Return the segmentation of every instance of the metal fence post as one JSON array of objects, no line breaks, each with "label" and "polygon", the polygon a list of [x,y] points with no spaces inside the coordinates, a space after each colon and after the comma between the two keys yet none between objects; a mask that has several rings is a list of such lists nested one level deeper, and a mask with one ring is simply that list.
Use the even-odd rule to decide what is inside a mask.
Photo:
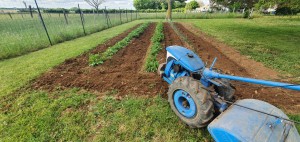
[{"label": "metal fence post", "polygon": [[9,12],[7,13],[11,19],[13,19],[11,13]]},{"label": "metal fence post", "polygon": [[126,16],[127,22],[128,22],[127,9],[126,7],[125,13],[126,11]]},{"label": "metal fence post", "polygon": [[86,34],[84,24],[83,19],[84,21],[82,12],[78,3],[78,7],[81,20],[83,31],[86,36]]},{"label": "metal fence post", "polygon": [[120,21],[122,25],[122,20],[121,15],[121,13],[122,15],[121,10],[119,6],[119,11]]},{"label": "metal fence post", "polygon": [[132,20],[132,9],[130,10],[131,16],[131,22]]},{"label": "metal fence post", "polygon": [[68,20],[67,19],[65,10],[63,10],[64,18],[67,25],[68,25]]},{"label": "metal fence post", "polygon": [[[38,12],[39,16],[43,26],[46,33],[51,46],[53,45],[51,40],[47,29],[42,16],[39,8],[36,0],[35,1],[35,2]],[[30,5],[30,7],[31,7],[31,6]]]},{"label": "metal fence post", "polygon": [[29,9],[31,17],[32,19],[33,17],[33,15],[31,5],[29,5]]},{"label": "metal fence post", "polygon": [[108,19],[106,9],[106,5],[104,11],[104,12],[106,20],[106,21],[108,28],[110,27],[108,21]]}]

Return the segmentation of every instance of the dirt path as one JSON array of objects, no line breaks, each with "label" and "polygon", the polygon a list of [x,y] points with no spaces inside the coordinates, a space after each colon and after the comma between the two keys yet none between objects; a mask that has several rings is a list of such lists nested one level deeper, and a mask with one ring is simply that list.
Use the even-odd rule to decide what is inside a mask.
[{"label": "dirt path", "polygon": [[[253,74],[253,67],[246,67],[240,64],[240,62],[231,59],[230,56],[235,56],[232,54],[225,54],[217,48],[208,40],[202,36],[199,36],[189,30],[181,24],[177,23],[175,25],[182,34],[187,37],[199,56],[203,59],[204,62],[208,62],[209,66],[215,56],[219,59],[216,65],[217,69],[221,69],[228,74],[249,77],[258,77],[259,72],[262,72],[262,74],[268,74],[269,70],[261,67],[262,66],[257,66],[255,69],[259,71],[257,74]],[[261,86],[249,84],[248,83],[236,82],[234,80],[233,84],[237,88],[236,95],[239,99],[248,98],[253,98],[263,100],[280,107],[290,112],[296,113],[300,113],[300,92],[293,91],[277,88],[261,88]],[[253,63],[253,61],[246,62],[248,61],[243,58],[243,63],[247,65]],[[274,71],[270,71],[270,77],[275,77]]]},{"label": "dirt path", "polygon": [[[155,73],[140,73],[139,70],[142,67],[146,52],[150,44],[150,39],[152,36],[155,28],[155,24],[151,24],[138,38],[134,39],[130,44],[119,51],[111,59],[96,67],[88,67],[88,56],[84,55],[77,58],[68,60],[63,64],[48,72],[42,76],[34,83],[34,87],[44,89],[51,90],[55,89],[59,86],[62,88],[68,88],[79,87],[88,90],[93,91],[99,94],[117,94],[118,96],[122,96],[130,94],[151,96],[156,95],[166,89],[166,86]],[[110,44],[103,45],[96,49],[98,51],[103,48],[104,49],[112,45],[126,36],[121,36],[117,38]]]}]

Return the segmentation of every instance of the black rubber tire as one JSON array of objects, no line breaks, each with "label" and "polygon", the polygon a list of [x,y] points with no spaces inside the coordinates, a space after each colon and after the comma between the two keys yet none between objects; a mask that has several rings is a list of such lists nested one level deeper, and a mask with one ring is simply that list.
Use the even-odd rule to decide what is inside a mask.
[{"label": "black rubber tire", "polygon": [[216,86],[216,89],[215,87],[217,93],[221,96],[224,97],[225,100],[229,101],[233,101],[235,100],[234,95],[236,89],[235,88],[230,82],[228,79],[221,79],[221,80],[224,85],[225,86],[219,86],[221,87]]},{"label": "black rubber tire", "polygon": [[[175,80],[169,87],[168,94],[168,100],[170,104],[171,108],[180,119],[191,128],[201,128],[207,126],[208,124],[212,119],[214,115],[214,108],[211,96],[204,88],[203,90],[203,85],[197,80],[196,80],[191,77],[180,77]],[[177,89],[181,89],[185,91],[190,94],[190,95],[193,99],[196,105],[196,109],[197,109],[195,116],[191,118],[188,118],[182,115],[176,108],[173,97],[176,90],[179,90]]]},{"label": "black rubber tire", "polygon": [[166,65],[166,63],[161,63],[163,64],[159,64],[157,71],[157,73],[161,78],[163,76]]}]

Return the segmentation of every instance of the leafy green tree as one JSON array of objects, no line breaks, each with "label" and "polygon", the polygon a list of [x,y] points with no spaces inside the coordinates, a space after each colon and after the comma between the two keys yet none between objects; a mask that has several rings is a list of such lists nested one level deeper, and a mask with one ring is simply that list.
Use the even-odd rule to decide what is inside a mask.
[{"label": "leafy green tree", "polygon": [[174,3],[174,7],[177,8],[184,8],[186,4],[183,0],[182,2],[180,1],[175,1]]},{"label": "leafy green tree", "polygon": [[197,3],[195,0],[192,1],[186,4],[185,9],[188,10],[193,10],[199,7],[198,1]]},{"label": "leafy green tree", "polygon": [[259,0],[255,5],[256,8],[259,9],[266,9],[270,7],[270,6],[274,6],[277,5],[277,8],[276,13],[282,15],[295,14],[299,12],[300,12],[300,0]]},{"label": "leafy green tree", "polygon": [[[133,2],[134,6],[137,10],[146,9],[167,9],[168,7],[168,0],[134,0]],[[171,4],[172,8],[177,8],[184,7],[185,5],[185,1],[187,0],[176,0],[174,3],[174,0],[170,0],[172,1]]]},{"label": "leafy green tree", "polygon": [[248,9],[253,7],[259,0],[210,0],[210,1],[212,5],[215,4],[224,5],[222,6],[228,7],[232,6],[236,3],[240,3],[240,5],[241,3],[240,8],[248,8]]}]

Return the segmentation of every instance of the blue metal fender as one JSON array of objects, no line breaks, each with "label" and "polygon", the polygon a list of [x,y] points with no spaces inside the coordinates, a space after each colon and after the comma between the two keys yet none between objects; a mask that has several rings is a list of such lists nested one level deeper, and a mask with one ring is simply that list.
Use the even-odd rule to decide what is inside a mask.
[{"label": "blue metal fender", "polygon": [[199,57],[199,56],[190,50],[186,48],[179,46],[170,46],[166,48],[167,52],[168,52],[177,60],[177,64],[179,64],[183,66],[186,69],[192,72],[196,72],[199,71],[205,67],[204,63],[203,62]]},{"label": "blue metal fender", "polygon": [[[215,119],[208,125],[208,129],[210,133],[216,142],[236,142],[240,141],[245,142],[279,142],[283,141],[290,142],[300,142],[300,137],[298,132],[294,125],[290,122],[285,121],[278,118],[255,111],[246,108],[256,109],[260,111],[268,113],[288,119],[288,118],[281,110],[270,104],[259,100],[251,99],[244,99],[236,102],[239,106],[233,105]],[[245,108],[240,106],[248,107]]]}]

